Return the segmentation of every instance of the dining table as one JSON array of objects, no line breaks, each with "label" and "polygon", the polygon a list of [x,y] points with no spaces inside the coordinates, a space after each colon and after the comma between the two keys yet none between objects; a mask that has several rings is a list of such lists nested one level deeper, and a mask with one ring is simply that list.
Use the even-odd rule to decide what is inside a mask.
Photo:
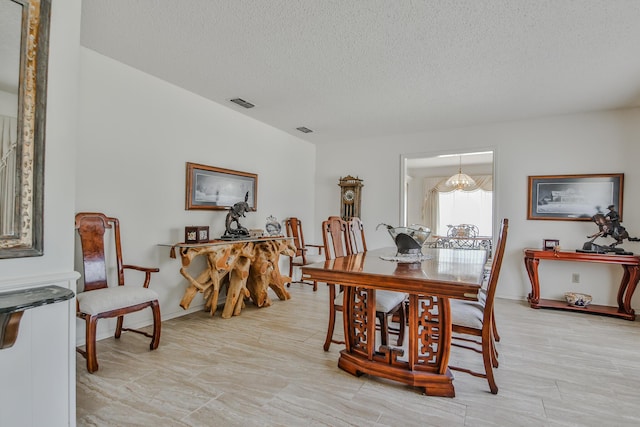
[{"label": "dining table", "polygon": [[[394,247],[371,250],[308,265],[302,267],[303,278],[342,285],[344,290],[344,309],[343,316],[345,347],[340,353],[338,367],[356,376],[368,375],[392,380],[423,389],[425,395],[455,397],[454,378],[448,365],[451,348],[452,325],[449,298],[477,301],[483,283],[484,269],[488,256],[488,251],[481,249],[423,248],[421,254],[410,256],[399,256]],[[386,290],[407,293],[407,320],[405,338],[402,346],[384,345],[377,344],[375,299],[377,290]]]}]

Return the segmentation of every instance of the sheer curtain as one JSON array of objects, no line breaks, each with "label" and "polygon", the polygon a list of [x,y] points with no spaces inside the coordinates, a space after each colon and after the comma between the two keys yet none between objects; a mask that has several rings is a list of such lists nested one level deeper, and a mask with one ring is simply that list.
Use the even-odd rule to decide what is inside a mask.
[{"label": "sheer curtain", "polygon": [[492,175],[475,175],[471,176],[476,184],[463,190],[453,190],[445,184],[449,177],[426,177],[424,180],[424,197],[422,211],[423,224],[431,229],[433,234],[437,234],[438,225],[440,221],[439,214],[439,200],[438,193],[448,193],[454,191],[462,191],[471,192],[479,190],[483,190],[488,192],[492,192],[493,186],[493,179]]},{"label": "sheer curtain", "polygon": [[16,179],[16,158],[17,136],[17,118],[0,115],[0,235],[14,234],[14,219]]}]

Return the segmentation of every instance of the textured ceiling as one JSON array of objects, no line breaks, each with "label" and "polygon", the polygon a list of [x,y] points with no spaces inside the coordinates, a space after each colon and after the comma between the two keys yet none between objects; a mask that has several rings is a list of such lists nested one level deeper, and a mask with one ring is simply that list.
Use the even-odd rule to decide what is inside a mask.
[{"label": "textured ceiling", "polygon": [[[82,45],[313,143],[333,142],[559,114],[640,106],[640,0],[628,0],[286,0],[82,0]],[[228,102],[237,96],[257,105],[249,111]],[[294,129],[303,125],[315,131],[306,135]]]}]

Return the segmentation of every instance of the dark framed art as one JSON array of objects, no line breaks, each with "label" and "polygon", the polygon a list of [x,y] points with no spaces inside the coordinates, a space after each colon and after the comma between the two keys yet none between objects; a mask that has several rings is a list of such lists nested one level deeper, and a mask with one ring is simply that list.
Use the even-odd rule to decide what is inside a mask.
[{"label": "dark framed art", "polygon": [[558,175],[538,176],[528,176],[528,210],[527,219],[534,220],[562,220],[591,221],[591,217],[597,213],[605,214],[612,204],[622,220],[623,188],[624,174],[613,174]]},{"label": "dark framed art", "polygon": [[250,211],[256,211],[257,205],[257,192],[258,178],[257,174],[249,173],[186,162],[186,199],[185,210],[224,210],[229,209],[236,203],[245,201],[246,196]]}]

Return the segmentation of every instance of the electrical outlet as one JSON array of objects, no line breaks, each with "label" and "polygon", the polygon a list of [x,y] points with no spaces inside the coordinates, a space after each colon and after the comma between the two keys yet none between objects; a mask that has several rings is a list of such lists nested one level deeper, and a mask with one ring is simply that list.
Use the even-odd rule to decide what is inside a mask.
[{"label": "electrical outlet", "polygon": [[580,275],[577,273],[572,273],[572,283],[580,283]]}]

